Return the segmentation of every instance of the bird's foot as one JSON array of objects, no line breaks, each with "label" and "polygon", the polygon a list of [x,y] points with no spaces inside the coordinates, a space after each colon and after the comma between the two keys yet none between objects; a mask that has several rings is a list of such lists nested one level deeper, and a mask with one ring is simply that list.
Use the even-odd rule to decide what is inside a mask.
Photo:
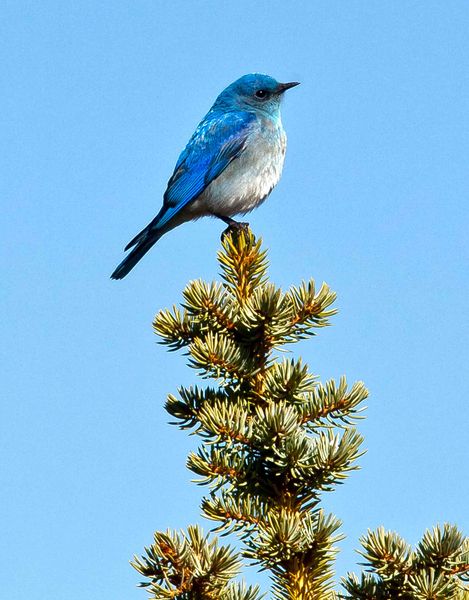
[{"label": "bird's foot", "polygon": [[247,232],[249,229],[249,223],[245,222],[238,222],[231,219],[228,227],[222,232],[221,237],[222,242],[227,234],[232,234],[237,235],[241,232]]}]

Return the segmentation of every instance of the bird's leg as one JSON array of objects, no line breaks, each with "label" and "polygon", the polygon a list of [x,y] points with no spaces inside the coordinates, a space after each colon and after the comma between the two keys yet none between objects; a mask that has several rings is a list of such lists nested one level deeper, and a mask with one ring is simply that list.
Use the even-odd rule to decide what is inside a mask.
[{"label": "bird's leg", "polygon": [[235,231],[238,232],[241,230],[246,231],[249,227],[249,223],[245,222],[239,222],[234,220],[229,217],[217,214],[213,215],[225,222],[228,226],[222,233],[221,237],[222,241],[227,234]]}]

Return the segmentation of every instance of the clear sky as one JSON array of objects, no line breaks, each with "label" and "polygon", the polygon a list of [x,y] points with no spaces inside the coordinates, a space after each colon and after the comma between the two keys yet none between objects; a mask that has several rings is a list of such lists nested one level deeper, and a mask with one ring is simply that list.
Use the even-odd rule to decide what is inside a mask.
[{"label": "clear sky", "polygon": [[168,425],[163,406],[166,394],[197,380],[182,356],[158,346],[150,325],[155,312],[180,300],[181,291],[190,278],[217,278],[216,252],[223,224],[209,219],[184,226],[165,236],[127,279],[118,282],[108,279],[129,239],[154,216],[179,152],[221,89],[246,72],[263,71],[283,81],[300,80],[302,85],[288,93],[282,112],[289,143],[283,179],[266,203],[248,219],[270,251],[272,280],[285,287],[312,276],[337,290],[340,313],[317,338],[293,348],[323,380],[346,373],[350,382],[363,378],[371,392],[367,420],[360,424],[368,451],[361,468],[338,491],[325,497],[325,507],[343,518],[346,537],[337,566],[339,575],[356,566],[358,538],[368,529],[384,524],[415,543],[426,528],[443,521],[456,522],[468,532],[468,352],[469,5],[467,1],[202,1],[2,1],[0,35],[2,73],[0,167],[2,292],[1,327],[2,348],[0,564],[3,598],[144,600],[146,593],[134,587],[140,578],[126,562],[151,542],[154,529],[179,528],[201,520],[198,505],[202,490],[191,483],[184,459],[196,440]]}]

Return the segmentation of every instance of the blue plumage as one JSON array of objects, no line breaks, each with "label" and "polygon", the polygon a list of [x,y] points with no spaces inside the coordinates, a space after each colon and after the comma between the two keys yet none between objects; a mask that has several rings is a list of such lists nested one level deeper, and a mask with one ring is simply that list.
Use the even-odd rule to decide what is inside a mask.
[{"label": "blue plumage", "polygon": [[167,210],[162,216],[158,224],[161,228],[175,214],[181,210],[186,204],[201,194],[208,185],[221,174],[231,161],[238,157],[243,150],[249,134],[249,125],[256,118],[252,113],[240,112],[233,113],[215,113],[207,116],[199,126],[179,158],[173,174],[168,183],[167,189],[164,195],[164,206]]},{"label": "blue plumage", "polygon": [[231,227],[240,226],[230,217],[248,212],[265,199],[279,180],[285,155],[286,139],[280,116],[280,101],[284,91],[296,85],[296,82],[282,84],[267,75],[251,74],[242,77],[229,86],[220,94],[212,107],[199,125],[179,157],[165,193],[162,208],[156,217],[124,249],[135,247],[110,276],[114,279],[122,279],[148,251],[164,233],[185,222],[203,216],[214,216],[222,219]]}]

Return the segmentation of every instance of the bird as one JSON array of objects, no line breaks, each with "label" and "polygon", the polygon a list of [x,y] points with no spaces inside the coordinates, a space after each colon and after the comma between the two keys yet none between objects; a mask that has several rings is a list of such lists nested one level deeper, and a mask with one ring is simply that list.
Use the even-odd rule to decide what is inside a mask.
[{"label": "bird", "polygon": [[248,224],[235,221],[233,216],[250,212],[267,198],[280,179],[286,151],[286,135],[282,124],[280,110],[281,100],[285,91],[296,86],[299,82],[280,83],[271,76],[259,73],[253,73],[242,76],[223,90],[197,128],[179,157],[164,194],[162,207],[154,219],[126,245],[125,251],[132,249],[112,273],[111,278],[117,280],[124,278],[163,235],[183,223],[205,216],[217,217],[227,224],[229,229],[247,228]]}]

